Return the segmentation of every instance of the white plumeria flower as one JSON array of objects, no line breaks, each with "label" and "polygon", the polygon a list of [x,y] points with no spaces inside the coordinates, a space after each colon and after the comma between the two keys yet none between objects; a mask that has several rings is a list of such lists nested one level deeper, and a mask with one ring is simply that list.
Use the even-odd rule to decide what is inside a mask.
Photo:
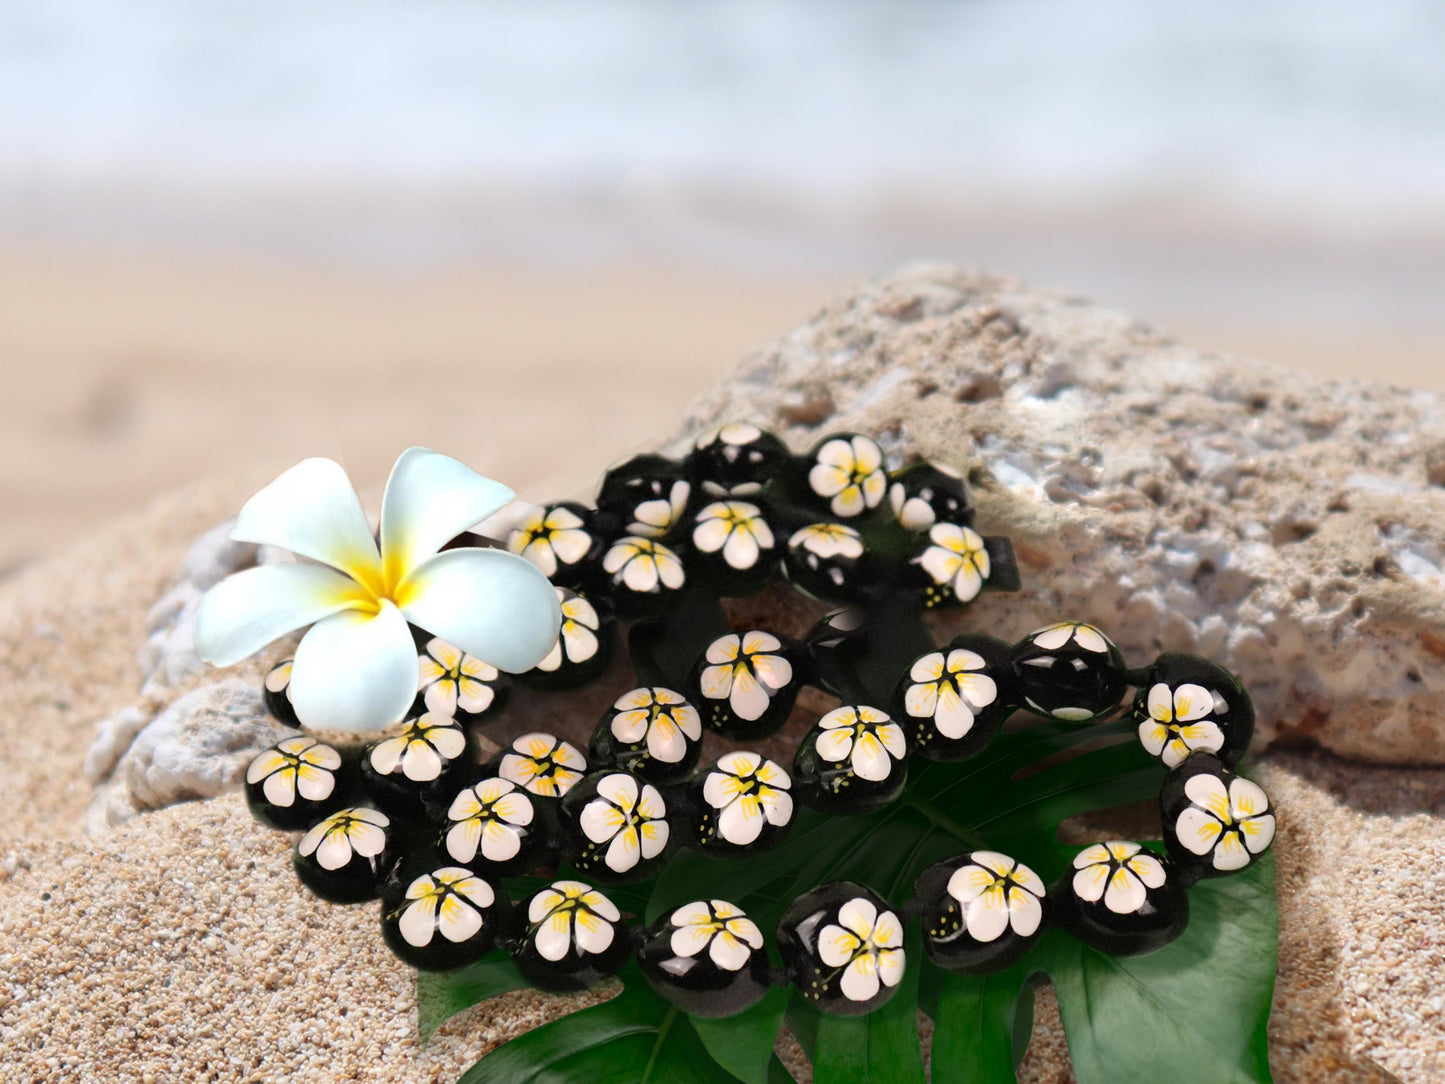
[{"label": "white plumeria flower", "polygon": [[1073,858],[1072,866],[1075,871],[1072,884],[1074,892],[1081,900],[1096,902],[1102,898],[1109,911],[1119,914],[1130,914],[1139,911],[1147,900],[1147,888],[1160,888],[1166,881],[1166,872],[1159,859],[1136,842],[1112,841],[1087,847]]},{"label": "white plumeria flower", "polygon": [[700,691],[709,700],[728,700],[732,712],[740,719],[754,721],[762,717],[769,707],[773,692],[783,690],[794,678],[792,663],[780,653],[783,645],[778,638],[763,630],[753,630],[740,634],[727,634],[712,642],[705,653],[706,666],[700,676]]},{"label": "white plumeria flower", "polygon": [[653,859],[665,849],[671,831],[666,821],[666,805],[657,789],[649,784],[641,784],[629,773],[619,772],[604,776],[597,784],[597,796],[584,806],[579,816],[579,824],[587,838],[596,845],[608,844],[603,861],[614,873],[627,873],[641,861]]},{"label": "white plumeria flower", "polygon": [[773,533],[757,505],[743,501],[729,500],[709,504],[698,513],[692,538],[695,548],[702,553],[722,552],[726,564],[735,570],[744,571],[756,566],[762,551],[772,549],[776,543]]},{"label": "white plumeria flower", "polygon": [[863,780],[878,781],[886,779],[892,771],[892,760],[902,761],[906,755],[906,743],[903,731],[884,711],[868,706],[843,706],[827,713],[818,721],[821,732],[814,743],[819,756],[830,762],[849,760],[853,773]]},{"label": "white plumeria flower", "polygon": [[335,772],[341,767],[341,757],[337,750],[307,737],[298,737],[285,740],[258,755],[248,766],[245,779],[248,785],[261,784],[263,794],[268,802],[279,808],[289,808],[294,804],[298,793],[304,799],[315,802],[323,801],[331,796],[335,787]]},{"label": "white plumeria flower", "polygon": [[883,467],[883,454],[878,444],[864,435],[847,438],[841,437],[826,441],[817,451],[809,476],[810,488],[820,497],[831,498],[830,506],[834,515],[847,518],[857,516],[879,504],[886,493],[887,481]]},{"label": "white plumeria flower", "polygon": [[465,942],[479,932],[483,925],[483,911],[495,903],[495,892],[487,882],[469,870],[456,867],[445,867],[417,878],[408,885],[398,927],[399,932],[406,942],[418,948],[427,947],[438,931],[448,941],[455,943]]},{"label": "white plumeria flower", "polygon": [[818,934],[818,956],[826,966],[845,969],[840,984],[841,991],[849,1000],[863,1002],[872,999],[879,991],[880,985],[895,986],[902,980],[905,964],[902,925],[892,911],[878,912],[874,904],[865,898],[854,898],[840,907],[839,924],[826,924]]},{"label": "white plumeria flower", "polygon": [[578,955],[603,953],[610,947],[615,937],[614,923],[621,921],[620,911],[608,898],[585,883],[561,879],[533,896],[528,907],[528,919],[535,929],[534,940],[538,953],[542,958],[555,962],[566,957],[575,943]]},{"label": "white plumeria flower", "polygon": [[600,647],[597,633],[602,622],[595,608],[587,599],[558,588],[557,592],[562,616],[562,621],[558,639],[546,657],[538,663],[536,669],[549,673],[557,671],[565,661],[580,663],[593,659]]},{"label": "white plumeria flower", "polygon": [[306,726],[361,732],[383,729],[403,720],[417,693],[417,656],[408,621],[507,671],[526,671],[544,657],[556,639],[560,615],[551,584],[531,563],[505,551],[481,548],[441,549],[447,542],[504,506],[514,496],[507,487],[478,475],[458,461],[423,448],[410,448],[397,459],[382,501],[380,548],[342,467],[327,458],[308,459],[290,469],[244,504],[230,538],[280,547],[308,560],[254,567],[228,577],[205,593],[196,616],[195,639],[199,656],[218,667],[232,665],[294,629],[311,624],[296,650],[288,692],[298,718]]},{"label": "white plumeria flower", "polygon": [[736,905],[720,900],[694,902],[677,908],[669,918],[674,929],[670,939],[670,947],[677,956],[689,958],[696,956],[705,949],[715,965],[723,970],[735,972],[746,966],[753,952],[763,950],[764,940],[759,928]]},{"label": "white plumeria flower", "polygon": [[507,546],[510,551],[529,560],[548,578],[555,576],[560,565],[574,565],[585,557],[591,549],[593,540],[582,518],[573,510],[561,505],[550,507],[533,507],[507,537]]},{"label": "white plumeria flower", "polygon": [[549,734],[534,731],[514,739],[510,749],[501,759],[498,773],[500,777],[522,787],[530,793],[548,797],[560,797],[581,779],[587,768],[586,760],[576,747]]},{"label": "white plumeria flower", "polygon": [[356,854],[368,859],[376,857],[385,850],[390,820],[383,812],[367,807],[355,807],[341,810],[329,816],[306,832],[297,845],[298,852],[303,858],[315,855],[317,863],[324,869],[333,871],[346,867]]},{"label": "white plumeria flower", "polygon": [[1215,775],[1202,773],[1191,776],[1185,783],[1185,793],[1193,804],[1182,811],[1176,821],[1175,832],[1180,844],[1196,855],[1203,856],[1212,853],[1213,868],[1222,871],[1238,870],[1248,865],[1253,857],[1268,848],[1274,837],[1276,825],[1274,816],[1269,811],[1269,800],[1263,789],[1248,779],[1235,778],[1227,786]]},{"label": "white plumeria flower", "polygon": [[904,695],[905,710],[914,718],[931,718],[940,734],[952,740],[962,739],[972,728],[977,713],[995,702],[998,694],[997,684],[989,675],[979,672],[987,667],[986,660],[976,652],[966,649],[953,649],[946,652],[934,652],[917,659],[910,670],[911,683]]},{"label": "white plumeria flower", "polygon": [[485,860],[498,863],[507,862],[521,852],[522,832],[534,819],[535,811],[531,800],[513,782],[500,778],[489,778],[466,788],[457,794],[447,811],[448,828],[445,838],[446,851],[454,861],[471,862],[479,851]]},{"label": "white plumeria flower", "polygon": [[969,863],[956,870],[950,878],[946,890],[960,905],[969,935],[976,941],[985,943],[994,941],[1010,928],[1020,937],[1029,937],[1037,931],[1042,920],[1042,901],[1047,891],[1043,881],[1028,867],[1001,853],[989,851],[976,851],[971,854]]},{"label": "white plumeria flower", "polygon": [[967,602],[976,598],[991,573],[990,559],[982,536],[969,527],[948,523],[935,523],[928,531],[930,544],[917,560],[937,585],[950,584],[958,601]]},{"label": "white plumeria flower", "polygon": [[863,556],[864,548],[862,538],[858,531],[845,525],[829,523],[817,523],[798,529],[789,539],[789,548],[801,546],[822,560],[840,556],[846,559],[854,560]]},{"label": "white plumeria flower", "polygon": [[640,502],[633,510],[633,520],[627,528],[629,534],[646,538],[660,538],[666,535],[684,512],[691,493],[690,484],[684,480],[673,481],[667,497]]},{"label": "white plumeria flower", "polygon": [[1026,638],[1038,646],[1048,650],[1059,650],[1072,640],[1081,648],[1091,652],[1106,654],[1110,651],[1111,641],[1095,626],[1086,623],[1071,621],[1062,621],[1045,626],[1029,634]]},{"label": "white plumeria flower", "polygon": [[615,714],[610,723],[611,734],[620,742],[633,746],[645,740],[648,754],[657,761],[673,764],[683,761],[689,750],[689,743],[701,740],[701,722],[698,712],[676,691],[659,687],[641,687],[623,694],[614,703]]},{"label": "white plumeria flower", "polygon": [[1174,768],[1195,751],[1218,752],[1224,745],[1224,734],[1216,722],[1206,717],[1216,710],[1222,710],[1213,693],[1199,684],[1185,683],[1172,690],[1167,684],[1157,683],[1151,687],[1147,700],[1150,719],[1139,724],[1138,732],[1141,742],[1150,754],[1160,758],[1167,767]]},{"label": "white plumeria flower", "polygon": [[400,734],[377,743],[370,751],[369,757],[372,768],[380,775],[392,774],[399,765],[405,778],[415,782],[428,782],[439,778],[448,762],[459,758],[466,749],[465,732],[452,717],[428,712],[409,722]]},{"label": "white plumeria flower", "polygon": [[681,589],[685,581],[685,572],[681,561],[671,549],[649,538],[628,535],[614,543],[603,558],[603,569],[610,575],[622,574],[622,581],[630,590],[642,594],[653,592],[660,585],[671,590]]},{"label": "white plumeria flower", "polygon": [[452,718],[458,710],[471,714],[480,714],[488,709],[495,698],[495,691],[489,683],[497,680],[500,671],[485,662],[452,646],[439,638],[432,638],[418,657],[418,691],[422,696],[427,711]]},{"label": "white plumeria flower", "polygon": [[738,751],[722,756],[704,778],[703,798],[716,813],[717,834],[730,844],[745,846],[755,842],[761,833],[765,822],[780,827],[790,823],[795,806],[790,792],[791,780],[787,773],[776,763],[750,751]]}]

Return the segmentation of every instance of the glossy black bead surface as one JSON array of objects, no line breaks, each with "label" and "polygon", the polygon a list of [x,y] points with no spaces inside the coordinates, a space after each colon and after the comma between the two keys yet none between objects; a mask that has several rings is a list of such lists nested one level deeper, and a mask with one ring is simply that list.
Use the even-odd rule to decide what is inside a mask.
[{"label": "glossy black bead surface", "polygon": [[530,509],[508,535],[507,546],[510,551],[526,558],[556,585],[577,588],[594,571],[606,546],[606,539],[598,527],[594,510],[575,502],[561,502]]},{"label": "glossy black bead surface", "polygon": [[1254,732],[1255,715],[1251,699],[1234,674],[1211,660],[1186,653],[1170,652],[1161,655],[1148,670],[1148,679],[1140,688],[1132,708],[1140,740],[1148,752],[1173,769],[1194,752],[1211,753],[1231,767],[1247,751]]},{"label": "glossy black bead surface", "polygon": [[1249,867],[1270,847],[1277,827],[1267,793],[1256,783],[1233,773],[1221,760],[1207,753],[1194,753],[1172,771],[1160,791],[1161,822],[1167,851],[1175,864],[1199,877],[1226,876]]},{"label": "glossy black bead surface", "polygon": [[796,488],[801,502],[833,518],[843,520],[862,518],[880,506],[887,496],[888,482],[881,447],[871,438],[860,434],[843,432],[830,435],[819,441],[798,463],[799,478]]},{"label": "glossy black bead surface", "polygon": [[783,914],[776,931],[777,945],[792,983],[805,1001],[824,1012],[841,1016],[858,1016],[872,1011],[890,1000],[903,976],[906,965],[903,925],[887,903],[870,889],[850,881],[822,885],[796,899]]},{"label": "glossy black bead surface", "polygon": [[769,989],[770,970],[761,930],[739,908],[722,900],[708,900],[689,903],[670,911],[645,931],[637,953],[642,972],[654,988],[678,1008],[693,1016],[716,1018],[734,1015],[756,1004]]},{"label": "glossy black bead surface", "polygon": [[1016,701],[1015,681],[1009,665],[1010,645],[991,636],[966,633],[957,637],[944,648],[917,657],[900,681],[895,696],[895,717],[909,728],[914,748],[920,755],[939,761],[959,761],[977,754],[993,740]]},{"label": "glossy black bead surface", "polygon": [[428,805],[448,797],[467,776],[476,774],[474,755],[475,744],[464,727],[454,719],[440,714],[426,713],[407,722],[399,734],[373,743],[364,750],[360,762],[361,784],[371,801],[384,811],[397,818],[413,818],[425,816]]},{"label": "glossy black bead surface", "polygon": [[1049,903],[1045,884],[1033,870],[1008,856],[992,851],[974,851],[940,862],[923,871],[914,886],[913,897],[920,907],[925,951],[934,963],[948,971],[977,975],[996,973],[1013,965],[1027,953],[1046,927]]},{"label": "glossy black bead surface", "polygon": [[1019,682],[1023,705],[1037,714],[1070,722],[1087,722],[1108,714],[1118,706],[1127,688],[1125,665],[1121,653],[1109,638],[1095,626],[1080,622],[1065,621],[1052,624],[1034,631],[1016,645],[1011,655],[1011,665]]},{"label": "glossy black bead surface", "polygon": [[518,969],[531,985],[548,992],[567,992],[590,988],[620,970],[632,953],[632,938],[617,906],[600,891],[581,881],[561,879],[534,893],[516,913],[516,941],[511,954]]},{"label": "glossy black bead surface", "polygon": [[454,718],[462,723],[479,723],[505,708],[510,686],[509,681],[497,668],[470,654],[463,652],[439,638],[422,634],[418,636],[418,694],[412,709],[414,716],[427,713],[446,718]]},{"label": "glossy black bead surface", "polygon": [[687,467],[664,456],[649,453],[635,456],[609,469],[602,479],[597,500],[597,511],[615,523],[615,533],[655,539],[667,538],[681,523],[692,495]]},{"label": "glossy black bead surface", "polygon": [[688,457],[688,465],[703,498],[735,497],[747,498],[759,492],[763,486],[780,475],[791,459],[789,450],[780,438],[749,423],[730,423],[699,439]]},{"label": "glossy black bead surface", "polygon": [[244,779],[244,792],[248,807],[257,821],[270,827],[283,830],[299,830],[310,826],[351,799],[352,787],[345,776],[355,769],[353,764],[343,768],[343,757],[339,751],[308,736],[300,736],[283,740],[257,755],[248,766]]},{"label": "glossy black bead surface", "polygon": [[557,592],[562,619],[557,643],[545,658],[531,670],[515,676],[518,682],[534,688],[556,690],[579,688],[596,679],[607,669],[615,653],[617,622],[610,604],[600,598],[591,598],[559,586]]},{"label": "glossy black bead surface", "polygon": [[465,786],[456,793],[445,810],[438,840],[438,851],[451,862],[491,876],[503,876],[527,872],[540,864],[547,852],[546,832],[532,796],[515,783],[499,777],[489,777]]},{"label": "glossy black bead surface", "polygon": [[1184,882],[1170,861],[1133,842],[1115,841],[1088,846],[1078,853],[1051,896],[1058,923],[1084,943],[1105,954],[1119,956],[1141,955],[1157,951],[1180,935],[1188,923],[1188,898]]},{"label": "glossy black bead surface", "polygon": [[610,766],[624,769],[655,782],[673,781],[685,778],[697,764],[702,736],[701,718],[697,709],[676,691],[661,687],[641,687],[622,693],[604,713],[595,730],[590,744],[589,758],[595,767]]},{"label": "glossy black bead surface", "polygon": [[891,476],[889,487],[889,504],[899,523],[909,530],[925,531],[936,522],[972,527],[972,507],[962,475],[947,466],[924,461],[904,468]]},{"label": "glossy black bead surface", "polygon": [[630,620],[656,616],[666,611],[681,598],[688,579],[682,556],[671,547],[653,539],[629,535],[615,541],[603,556],[602,567],[607,585],[607,593],[620,617]]},{"label": "glossy black bead surface", "polygon": [[447,970],[473,963],[493,948],[499,936],[510,928],[510,907],[500,883],[458,866],[436,866],[400,861],[382,887],[381,920],[383,940],[399,959],[418,970]]},{"label": "glossy black bead surface", "polygon": [[754,629],[723,635],[712,642],[694,666],[690,683],[691,696],[709,727],[731,741],[748,741],[774,734],[783,727],[793,709],[803,682],[803,655],[797,646],[765,630]]},{"label": "glossy black bead surface", "polygon": [[797,747],[792,774],[795,796],[807,805],[827,813],[868,813],[892,803],[901,793],[906,779],[908,748],[905,732],[885,711],[865,705],[844,705],[824,715]]},{"label": "glossy black bead surface", "polygon": [[791,827],[795,813],[791,778],[781,766],[757,753],[745,750],[726,753],[691,783],[689,797],[694,825],[694,842],[700,849],[716,854],[736,856],[760,852],[782,841]]},{"label": "glossy black bead surface", "polygon": [[784,542],[778,537],[763,507],[747,500],[728,498],[707,503],[691,516],[690,541],[688,564],[694,580],[708,585],[723,596],[747,596],[759,591],[779,572]]},{"label": "glossy black bead surface", "polygon": [[672,835],[667,804],[655,786],[625,771],[603,771],[587,776],[562,799],[559,812],[559,850],[563,858],[585,877],[604,883],[643,881],[659,872],[664,863]]},{"label": "glossy black bead surface", "polygon": [[289,687],[294,659],[285,659],[271,668],[263,680],[263,702],[268,712],[284,725],[299,729],[300,723],[289,697]]},{"label": "glossy black bead surface", "polygon": [[843,524],[820,522],[799,528],[789,536],[784,561],[784,569],[789,581],[810,596],[828,601],[855,602],[866,599],[878,589],[879,562],[866,548],[863,538],[856,529]]},{"label": "glossy black bead surface", "polygon": [[330,902],[347,904],[376,899],[381,881],[389,872],[397,856],[391,842],[392,821],[384,812],[370,807],[346,807],[331,814],[314,825],[301,837],[293,851],[293,866],[301,882],[317,896]]}]

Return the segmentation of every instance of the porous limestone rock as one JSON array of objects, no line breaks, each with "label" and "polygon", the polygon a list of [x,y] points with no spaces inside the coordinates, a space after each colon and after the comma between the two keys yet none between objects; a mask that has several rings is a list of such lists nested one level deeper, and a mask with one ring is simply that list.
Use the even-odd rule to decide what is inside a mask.
[{"label": "porous limestone rock", "polygon": [[733,418],[772,426],[799,451],[830,431],[849,428],[876,436],[896,463],[915,453],[966,469],[986,531],[1013,536],[1025,586],[1020,594],[988,594],[944,624],[1017,637],[1052,619],[1077,618],[1100,623],[1137,667],[1165,649],[1212,655],[1242,675],[1260,713],[1257,743],[1311,740],[1343,756],[1377,762],[1445,764],[1445,396],[1357,381],[1332,381],[1258,363],[1204,355],[1137,321],[1072,297],[1029,290],[1017,281],[947,266],[921,264],[869,285],[751,357],[694,407],[672,451],[682,450],[696,433]]}]

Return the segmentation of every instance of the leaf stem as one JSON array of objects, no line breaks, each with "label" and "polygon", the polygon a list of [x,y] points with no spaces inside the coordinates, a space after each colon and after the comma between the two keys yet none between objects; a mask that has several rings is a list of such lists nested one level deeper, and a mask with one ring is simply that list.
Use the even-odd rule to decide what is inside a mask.
[{"label": "leaf stem", "polygon": [[987,849],[987,843],[976,831],[953,818],[932,801],[914,793],[907,793],[900,804],[917,809],[936,827],[947,832],[973,849]]},{"label": "leaf stem", "polygon": [[678,1011],[675,1006],[670,1006],[667,1013],[659,1027],[653,1049],[640,1079],[645,1084],[652,1079],[652,1073],[668,1033],[678,1014]]}]

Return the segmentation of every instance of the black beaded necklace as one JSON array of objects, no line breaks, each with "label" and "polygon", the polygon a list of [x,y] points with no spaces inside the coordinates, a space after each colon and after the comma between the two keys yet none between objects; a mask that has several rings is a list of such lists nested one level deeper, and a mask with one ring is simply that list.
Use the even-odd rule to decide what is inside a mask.
[{"label": "black beaded necklace", "polygon": [[[622,623],[638,686],[608,703],[586,752],[549,733],[523,733],[482,763],[480,729],[506,711],[510,680],[491,666],[418,631],[418,697],[401,732],[365,746],[337,748],[300,733],[259,754],[246,773],[246,799],[258,821],[301,834],[292,857],[299,879],[320,898],[344,904],[379,899],[383,938],[399,958],[418,969],[455,969],[503,946],[528,982],[547,991],[581,990],[617,973],[634,954],[649,982],[681,1011],[709,1018],[742,1012],[783,981],[824,1012],[861,1016],[889,1000],[907,968],[903,926],[918,918],[926,956],[943,970],[986,975],[1013,966],[1051,925],[1114,956],[1155,952],[1187,925],[1189,885],[1249,867],[1271,844],[1275,822],[1264,790],[1231,770],[1248,747],[1255,721],[1249,696],[1230,672],[1204,657],[1168,652],[1143,669],[1129,670],[1115,644],[1095,625],[1063,620],[1012,643],[970,632],[936,647],[920,618],[929,609],[966,605],[985,590],[1017,590],[1021,579],[1009,539],[978,534],[964,479],[930,462],[887,472],[881,448],[866,435],[835,433],[798,458],[777,437],[749,424],[731,424],[699,441],[684,461],[640,454],[606,472],[594,509],[569,501],[533,509],[505,540],[555,583],[564,619],[554,652],[516,682],[538,690],[579,689],[608,670]],[[647,927],[630,925],[602,887],[649,881],[684,847],[743,861],[788,837],[798,804],[831,816],[884,810],[905,795],[911,762],[977,758],[1019,710],[1081,729],[1115,713],[1130,687],[1138,689],[1129,711],[1144,749],[1170,769],[1160,792],[1164,853],[1122,840],[1085,846],[1052,888],[1017,858],[980,846],[924,868],[906,901],[892,901],[851,880],[822,884],[788,902],[773,932],[782,967],[771,965],[762,929],[732,902],[704,898],[669,908]],[[727,620],[717,599],[756,594],[780,577],[806,595],[837,605],[800,638]],[[801,739],[788,769],[756,751],[734,748],[697,770],[705,731],[732,743],[761,742],[783,729],[807,686],[839,699]],[[268,709],[292,727],[288,660],[271,669],[263,686]]]}]

